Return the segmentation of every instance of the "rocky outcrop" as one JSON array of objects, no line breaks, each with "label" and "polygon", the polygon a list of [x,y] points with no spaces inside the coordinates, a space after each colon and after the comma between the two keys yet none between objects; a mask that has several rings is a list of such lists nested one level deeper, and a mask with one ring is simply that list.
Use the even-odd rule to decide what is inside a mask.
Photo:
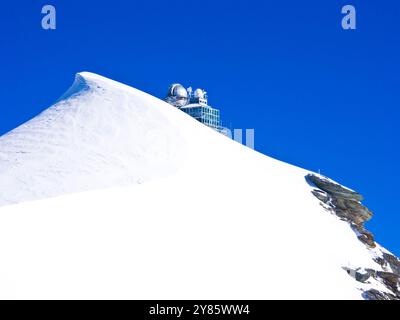
[{"label": "rocky outcrop", "polygon": [[364,299],[369,300],[398,300],[398,298],[396,296],[386,292],[382,292],[375,289],[372,289],[365,291],[363,294]]},{"label": "rocky outcrop", "polygon": [[[324,208],[344,221],[348,222],[360,241],[365,244],[367,248],[371,250],[377,246],[373,234],[364,228],[364,223],[372,218],[372,212],[366,207],[361,204],[364,196],[339,184],[328,178],[314,174],[308,174],[306,177],[307,182],[314,188],[311,192],[321,203]],[[382,292],[374,289],[368,290],[363,293],[364,298],[370,300],[400,300],[400,260],[395,256],[387,252],[381,250],[379,255],[374,257],[374,261],[378,263],[384,271],[360,268],[352,269],[345,267],[342,268],[357,281],[364,283],[370,278],[374,279],[384,285],[389,292]]]},{"label": "rocky outcrop", "polygon": [[334,197],[341,199],[346,199],[354,201],[361,201],[364,199],[363,196],[358,193],[332,181],[331,179],[326,178],[319,175],[309,174],[306,178],[316,186],[320,189],[325,191]]},{"label": "rocky outcrop", "polygon": [[396,294],[396,296],[400,297],[399,284],[400,277],[397,275],[391,272],[376,271],[376,277],[384,283],[390,290]]},{"label": "rocky outcrop", "polygon": [[383,254],[383,260],[388,264],[395,274],[397,274],[400,278],[400,260],[395,256],[385,252]]},{"label": "rocky outcrop", "polygon": [[341,219],[348,222],[353,230],[357,233],[358,239],[368,246],[372,248],[376,246],[373,234],[364,228],[363,224],[372,218],[373,213],[359,202],[363,199],[363,196],[352,190],[348,189],[325,177],[310,174],[305,177],[309,183],[318,188],[311,191],[321,202],[327,206],[327,209],[332,211]]},{"label": "rocky outcrop", "polygon": [[372,218],[372,213],[364,206],[359,202],[363,200],[362,195],[352,190],[345,188],[331,180],[317,175],[310,174],[306,176],[308,182],[321,190],[316,189],[312,191],[317,198],[326,204],[329,204],[335,208],[336,215],[337,215],[344,220],[355,224],[360,225]]},{"label": "rocky outcrop", "polygon": [[362,225],[350,223],[351,226],[353,230],[357,235],[358,239],[366,245],[370,247],[371,248],[375,248],[376,246],[374,236],[370,231],[366,230],[364,226]]},{"label": "rocky outcrop", "polygon": [[374,261],[381,265],[383,269],[387,269],[390,268],[394,274],[395,274],[400,277],[400,259],[393,255],[389,253],[386,252],[382,252],[382,257],[375,257]]},{"label": "rocky outcrop", "polygon": [[344,270],[351,276],[358,281],[364,283],[373,275],[374,271],[370,269],[361,269],[363,268],[352,269],[347,267],[343,267]]}]

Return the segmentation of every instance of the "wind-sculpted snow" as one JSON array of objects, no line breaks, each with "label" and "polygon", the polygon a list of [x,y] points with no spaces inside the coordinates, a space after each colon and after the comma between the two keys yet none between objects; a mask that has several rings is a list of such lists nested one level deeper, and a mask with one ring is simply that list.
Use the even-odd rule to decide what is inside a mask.
[{"label": "wind-sculpted snow", "polygon": [[[166,103],[140,91],[94,74],[80,73],[72,88],[53,106],[32,120],[0,138],[0,204],[4,206],[0,211],[0,298],[90,298],[229,299],[308,298],[360,299],[367,289],[386,290],[378,283],[359,283],[344,271],[359,267],[383,271],[346,222],[329,213],[312,193],[313,187],[305,182],[307,171],[267,157],[235,142],[203,125]],[[383,252],[373,251],[376,256]]]},{"label": "wind-sculpted snow", "polygon": [[92,75],[86,74],[86,78],[78,74],[75,82],[59,102],[33,119],[0,138],[0,205],[55,196],[68,193],[113,186],[139,183],[170,174],[177,170],[177,165],[181,159],[183,139],[178,129],[162,108],[170,108],[168,105],[154,98],[149,98],[143,93],[136,95],[121,86],[121,90],[113,91],[110,87],[110,83],[100,78],[95,82]]}]

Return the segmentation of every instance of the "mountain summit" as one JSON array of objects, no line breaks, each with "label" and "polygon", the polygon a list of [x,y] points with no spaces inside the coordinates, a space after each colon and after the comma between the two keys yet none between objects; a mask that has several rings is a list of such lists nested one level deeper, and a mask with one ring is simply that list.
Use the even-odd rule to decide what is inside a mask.
[{"label": "mountain summit", "polygon": [[0,298],[63,299],[281,299],[399,299],[400,261],[377,243],[363,225],[373,214],[361,204],[361,195],[325,177],[273,159],[245,147],[212,130],[169,104],[138,90],[92,73],[78,73],[72,87],[52,106],[36,117],[0,138],[0,276]]}]

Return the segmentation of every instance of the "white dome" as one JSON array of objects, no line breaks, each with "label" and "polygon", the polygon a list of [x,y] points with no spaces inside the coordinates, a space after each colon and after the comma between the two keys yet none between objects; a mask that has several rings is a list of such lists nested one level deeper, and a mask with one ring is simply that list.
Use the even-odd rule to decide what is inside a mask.
[{"label": "white dome", "polygon": [[188,98],[188,94],[186,89],[180,84],[172,84],[169,89],[168,94],[168,96],[172,97],[181,98]]},{"label": "white dome", "polygon": [[187,90],[180,84],[176,83],[170,86],[168,91],[168,95],[167,96],[166,101],[175,106],[180,108],[181,107],[186,105],[188,101],[188,94]]},{"label": "white dome", "polygon": [[205,94],[203,90],[201,89],[196,89],[194,92],[194,97],[197,98],[204,98]]}]

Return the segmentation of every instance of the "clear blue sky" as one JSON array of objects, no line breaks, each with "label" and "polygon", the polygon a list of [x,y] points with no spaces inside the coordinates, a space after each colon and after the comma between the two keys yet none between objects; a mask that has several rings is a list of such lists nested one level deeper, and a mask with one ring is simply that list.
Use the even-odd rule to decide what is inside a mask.
[{"label": "clear blue sky", "polygon": [[[0,8],[1,61],[0,96],[0,135],[29,119],[53,103],[71,84],[77,71],[91,71],[128,84],[160,97],[164,96],[169,84],[175,82],[207,88],[211,105],[220,108],[224,122],[236,128],[255,128],[256,149],[275,158],[322,173],[362,193],[366,197],[365,204],[376,214],[368,226],[380,243],[400,256],[399,230],[400,226],[399,198],[400,164],[399,138],[400,102],[399,92],[400,58],[400,1],[334,1],[309,0],[299,1],[215,1],[137,1],[133,0],[91,1],[64,0],[65,1],[2,1]],[[341,27],[341,7],[348,3],[357,8],[357,31],[344,31]],[[41,29],[41,7],[50,3],[57,8],[57,28],[54,32]]]}]

